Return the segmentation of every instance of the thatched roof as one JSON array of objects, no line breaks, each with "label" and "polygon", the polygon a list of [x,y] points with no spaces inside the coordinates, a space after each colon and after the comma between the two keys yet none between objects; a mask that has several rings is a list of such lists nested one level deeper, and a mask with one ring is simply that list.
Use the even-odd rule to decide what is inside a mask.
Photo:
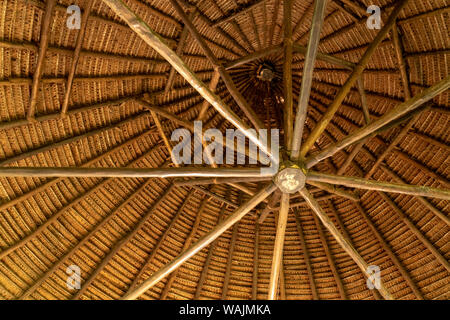
[{"label": "thatched roof", "polygon": [[[213,242],[200,248],[191,258],[139,293],[139,299],[267,299],[271,285],[278,299],[424,299],[450,299],[450,180],[449,25],[449,8],[447,0],[395,1],[389,0],[327,1],[323,22],[313,0],[124,0],[134,14],[163,38],[160,43],[176,52],[201,81],[216,94],[243,125],[281,129],[282,155],[291,155],[284,141],[291,139],[300,91],[309,92],[306,78],[311,80],[302,146],[310,151],[298,163],[310,163],[317,176],[307,178],[307,188],[320,204],[314,211],[299,193],[290,195],[290,207],[286,212],[278,191],[270,195]],[[40,168],[170,168],[174,166],[164,137],[200,118],[206,128],[233,129],[232,123],[192,87],[145,37],[114,5],[122,1],[102,0],[53,0],[1,0],[0,11],[0,299],[118,299],[133,292],[165,266],[247,203],[268,181],[246,181],[200,185],[180,185],[172,178],[63,177],[41,174]],[[401,107],[409,108],[375,132],[333,151],[340,141],[372,122],[382,121]],[[380,182],[409,184],[426,188],[382,190],[378,182],[371,190],[355,189],[355,181],[340,176],[358,177]],[[382,289],[370,291],[366,279],[367,264],[381,268]],[[366,7],[373,4],[381,7],[382,29],[368,29]],[[76,3],[82,10],[81,30],[67,28],[67,8]],[[67,267],[76,265],[81,269],[81,289],[67,287]],[[6,176],[11,167],[32,167],[39,175]],[[325,174],[332,175],[338,186],[324,185]],[[218,167],[252,168],[256,166],[227,165]],[[310,37],[312,25],[321,37]],[[279,282],[270,272],[279,268]],[[313,54],[314,40],[318,41],[318,54]],[[282,227],[287,212],[285,235]]]}]

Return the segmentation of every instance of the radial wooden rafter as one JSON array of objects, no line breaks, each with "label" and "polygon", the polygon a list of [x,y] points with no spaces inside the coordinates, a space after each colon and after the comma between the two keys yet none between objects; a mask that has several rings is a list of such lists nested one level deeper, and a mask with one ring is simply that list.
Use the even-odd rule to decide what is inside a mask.
[{"label": "radial wooden rafter", "polygon": [[[203,238],[191,248],[185,247],[186,251],[181,253],[179,257],[155,274],[141,286],[126,295],[125,298],[136,298],[155,284],[166,275],[175,270],[179,265],[219,236],[224,231],[275,190],[274,186],[270,185],[259,192],[249,201],[238,209],[232,216],[221,223],[209,234]],[[155,174],[150,170],[144,175],[144,170],[102,169],[97,170],[92,168],[81,169],[49,168],[2,168],[0,172],[0,176],[84,176],[91,175],[99,177],[118,176],[125,176],[129,174],[133,176],[144,177],[158,176],[163,177],[172,176],[177,171],[172,169],[160,170]],[[311,172],[309,179],[313,181],[341,184],[353,187],[364,188],[369,187],[373,189],[440,198],[450,199],[450,193],[444,190],[415,186],[410,186],[372,181],[361,179],[318,174]],[[278,232],[274,252],[274,266],[272,272],[269,293],[269,297],[273,298],[276,287],[277,268],[279,268],[280,253],[284,236],[283,225],[287,219],[287,214],[289,210],[289,197],[283,194],[281,203]],[[414,97],[411,104],[415,107],[422,104],[424,100],[431,99],[448,88],[450,80],[447,78],[418,97]],[[218,102],[211,93],[214,89],[210,87],[209,91],[202,89],[209,98],[209,102],[234,124],[242,128],[246,127],[231,113]],[[322,220],[336,239],[350,254],[361,268],[366,273],[364,261],[355,255],[348,242],[342,244],[342,235],[336,232],[326,220]],[[324,219],[324,215],[314,199],[306,190],[302,190],[302,195],[320,219]],[[218,174],[222,177],[221,170],[199,170],[195,174],[202,176],[208,176]],[[348,141],[338,143],[340,150],[359,140],[352,136]],[[158,132],[164,137],[163,131],[156,114],[152,112]],[[103,0],[107,5],[117,7],[122,5],[120,0]],[[373,127],[368,126],[362,129],[369,134],[377,132]],[[324,159],[313,158],[309,161],[309,167]],[[387,298],[392,298],[387,289],[382,288],[383,295]],[[223,176],[228,178],[232,175],[231,171],[223,170]],[[315,59],[307,55],[307,63],[313,63]],[[91,283],[93,278],[83,284],[83,289]],[[245,173],[255,177],[257,173],[249,171]],[[193,174],[189,169],[181,176]],[[162,138],[168,148],[168,139]],[[81,296],[85,290],[85,288],[76,295]],[[119,250],[115,247],[112,251],[113,254]],[[408,125],[403,128],[409,127],[406,131],[410,129],[412,125]],[[104,266],[107,262],[103,262],[100,267]],[[350,159],[347,165],[352,164]],[[386,119],[392,120],[392,118],[386,117]],[[376,164],[380,164],[383,158]],[[416,291],[417,296],[421,295]],[[37,288],[35,284],[32,288]],[[329,151],[325,150],[323,154]],[[366,178],[370,177],[369,173]],[[44,281],[40,280],[39,284]]]}]

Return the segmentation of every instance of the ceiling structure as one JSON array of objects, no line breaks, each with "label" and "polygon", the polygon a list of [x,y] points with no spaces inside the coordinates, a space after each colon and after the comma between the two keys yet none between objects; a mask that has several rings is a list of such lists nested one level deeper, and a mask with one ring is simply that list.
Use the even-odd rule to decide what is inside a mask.
[{"label": "ceiling structure", "polygon": [[[0,140],[0,299],[450,299],[450,154],[448,2],[441,0],[411,1],[283,0],[114,0],[74,1],[4,0],[0,5]],[[172,162],[170,136],[177,127],[193,131],[195,121],[203,121],[203,128],[240,129],[272,159],[280,155],[279,171],[261,176],[260,165],[186,165]],[[280,129],[280,150],[265,146],[249,129]],[[382,22],[379,29],[368,29],[368,5],[380,6]],[[80,28],[68,28],[74,13],[67,8],[74,4],[81,8]],[[81,286],[72,288],[67,284],[79,269]],[[380,283],[372,271],[380,270]]]}]

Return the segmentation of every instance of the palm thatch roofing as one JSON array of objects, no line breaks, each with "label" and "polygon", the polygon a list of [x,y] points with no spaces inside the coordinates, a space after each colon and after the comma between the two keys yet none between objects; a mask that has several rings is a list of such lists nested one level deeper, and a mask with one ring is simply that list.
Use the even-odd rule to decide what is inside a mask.
[{"label": "palm thatch roofing", "polygon": [[[0,13],[0,299],[123,299],[450,299],[450,200],[449,2],[444,0],[357,0],[122,0],[1,0]],[[174,128],[189,127],[200,118],[206,128],[229,129],[237,125],[281,129],[281,155],[308,167],[306,188],[292,194],[282,194],[269,182],[251,178],[198,181],[138,176],[115,177],[116,168],[124,168],[176,170],[170,156],[168,140]],[[368,29],[368,5],[381,7],[381,29]],[[381,269],[381,288],[371,291],[368,265]],[[69,28],[67,22],[75,13],[66,9],[73,4],[82,9],[80,29]],[[68,288],[67,280],[76,266],[81,270],[81,288]],[[237,168],[256,170],[254,165],[220,165],[209,172],[230,172]],[[303,141],[299,158],[289,146],[295,134]],[[304,111],[306,118],[303,131],[297,131],[296,115]],[[226,223],[226,231],[208,239],[211,230]],[[215,92],[222,103],[211,105],[213,94],[205,101],[205,92]],[[63,175],[69,167],[81,168],[72,176]],[[178,264],[169,270],[163,268],[177,257]],[[43,168],[63,168],[50,176]],[[108,168],[111,177],[92,168]],[[190,166],[201,173],[210,166]],[[181,74],[181,66],[196,74]],[[193,85],[199,79],[207,91]],[[181,262],[179,254],[190,252]],[[175,58],[169,62],[164,52]]]}]

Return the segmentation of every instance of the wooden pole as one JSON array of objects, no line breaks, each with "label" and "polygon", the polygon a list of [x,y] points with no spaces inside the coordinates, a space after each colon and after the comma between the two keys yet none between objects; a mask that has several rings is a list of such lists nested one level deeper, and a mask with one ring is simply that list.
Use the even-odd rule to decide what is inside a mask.
[{"label": "wooden pole", "polygon": [[318,220],[317,215],[313,213],[313,218],[318,231],[321,242],[331,270],[336,282],[339,293],[342,300],[347,300],[348,298],[346,291],[339,273],[336,267],[335,260],[333,255],[330,249],[322,227],[322,223]]},{"label": "wooden pole", "polygon": [[[204,198],[201,202],[199,207],[196,213],[196,217],[190,233],[189,233],[187,237],[184,241],[184,244],[180,252],[187,250],[190,246],[196,235],[197,234],[204,210],[208,202],[208,198]],[[169,275],[169,276],[165,284],[160,296],[159,300],[164,300],[166,299],[175,280],[178,274],[179,268]]]},{"label": "wooden pole", "polygon": [[202,178],[186,180],[178,180],[174,181],[174,184],[178,186],[188,186],[197,185],[214,184],[235,183],[239,183],[241,182],[246,183],[266,181],[271,180],[271,178],[269,177],[263,177],[249,178],[245,177],[247,178]]},{"label": "wooden pole", "polygon": [[284,112],[283,116],[284,126],[284,136],[285,146],[289,149],[291,138],[292,140],[293,128],[293,103],[292,80],[293,39],[292,38],[292,0],[284,0],[283,3],[284,18],[283,16],[284,38],[284,52],[283,75],[284,103]]},{"label": "wooden pole", "polygon": [[425,103],[446,90],[450,87],[450,76],[448,76],[436,84],[423,91],[407,101],[392,109],[376,120],[373,121],[369,124],[355,131],[342,140],[324,149],[318,154],[307,159],[306,164],[307,168],[310,168],[320,161],[333,155],[340,150],[341,150],[352,144],[361,140],[387,125],[393,121],[404,116],[418,108]]},{"label": "wooden pole", "polygon": [[307,181],[314,181],[340,185],[368,190],[373,190],[397,193],[420,196],[431,197],[441,199],[450,200],[450,190],[433,188],[432,187],[411,185],[376,181],[374,180],[368,180],[363,178],[342,176],[309,171],[307,175]]},{"label": "wooden pole", "polygon": [[377,192],[381,197],[392,209],[401,220],[410,230],[423,244],[442,265],[449,273],[450,271],[450,263],[448,259],[442,255],[438,249],[434,245],[434,244],[429,241],[410,219],[397,205],[388,195],[383,192]]},{"label": "wooden pole", "polygon": [[[220,73],[216,70],[215,70],[209,84],[209,89],[213,92],[215,92],[220,79]],[[202,105],[198,114],[197,120],[202,121],[206,116],[208,109],[210,105],[208,101],[206,99],[202,104]]]},{"label": "wooden pole", "polygon": [[320,41],[320,35],[323,24],[327,0],[315,0],[315,5],[311,28],[309,41],[305,59],[305,64],[302,73],[302,80],[299,98],[298,101],[297,113],[295,119],[295,126],[292,138],[289,142],[289,150],[291,150],[291,160],[298,160],[300,153],[300,149],[302,140],[304,125],[306,118],[312,83],[314,67],[318,50],[318,46]]},{"label": "wooden pole", "polygon": [[105,177],[128,178],[163,178],[186,177],[261,177],[261,169],[241,168],[195,168],[191,167],[175,168],[147,168],[145,169],[139,168],[77,168],[69,167],[65,168],[35,167],[0,167],[0,177]]},{"label": "wooden pole", "polygon": [[367,213],[359,203],[354,203],[355,207],[357,208],[364,220],[375,236],[383,249],[385,251],[396,266],[400,273],[408,284],[411,289],[418,299],[423,300],[424,298],[422,294],[404,266],[403,265],[392,250],[390,246],[379,232]]},{"label": "wooden pole", "polygon": [[212,27],[218,27],[228,22],[233,20],[239,16],[254,9],[255,8],[263,4],[267,0],[257,0],[257,1],[249,5],[244,6],[246,7],[239,8],[232,14],[226,17],[220,19],[216,21],[212,24]]},{"label": "wooden pole", "polygon": [[232,231],[232,235],[231,239],[226,266],[224,281],[223,287],[222,289],[221,300],[225,300],[227,299],[229,286],[231,275],[233,259],[234,249],[235,251],[236,242],[238,234],[238,227],[239,223],[236,223],[233,227]]},{"label": "wooden pole", "polygon": [[68,107],[73,83],[81,51],[83,42],[84,40],[88,21],[92,7],[94,1],[89,1],[85,10],[81,23],[81,27],[78,33],[75,50],[71,67],[67,81],[66,85],[66,89],[62,106],[61,111],[61,115],[64,116],[67,114]]},{"label": "wooden pole", "polygon": [[130,292],[121,299],[132,300],[137,298],[142,294],[151,288],[157,283],[169,274],[174,271],[182,264],[216,239],[233,225],[239,221],[249,212],[268,196],[275,191],[277,187],[272,183],[259,191],[254,197],[253,197],[241,206],[232,214],[213,229],[211,232],[204,236],[187,250],[179,255],[173,260],[151,276],[148,280],[144,281],[141,285]]},{"label": "wooden pole", "polygon": [[162,38],[152,30],[145,22],[135,15],[123,1],[119,0],[102,0],[107,5],[131,27],[143,40],[167,60],[204,98],[224,117],[240,130],[265,153],[271,156],[271,154],[266,146],[259,140],[257,136],[248,131],[249,127],[216,95],[197,77],[175,52],[167,46]]},{"label": "wooden pole", "polygon": [[[175,52],[178,56],[182,57],[185,45],[188,38],[189,32],[188,28],[184,25],[182,32],[181,32],[179,41]],[[175,69],[171,66],[169,73],[169,77],[168,75],[167,81],[164,92],[166,94],[168,94],[172,88],[176,73]],[[193,20],[197,12],[194,8],[189,15],[189,20]]]},{"label": "wooden pole", "polygon": [[284,194],[284,192],[281,196],[281,207],[279,213],[276,235],[274,246],[274,250],[273,254],[272,265],[269,284],[268,300],[272,300],[276,299],[281,267],[283,258],[283,251],[285,236],[285,232],[287,223],[289,208],[289,194]]},{"label": "wooden pole", "polygon": [[[38,235],[48,227],[54,223],[69,210],[99,190],[103,187],[113,182],[114,178],[110,178],[104,180],[97,184],[92,188],[88,190],[80,196],[76,198],[69,203],[64,206],[54,213],[46,220],[40,224],[37,228],[33,230],[28,234],[7,248],[0,252],[0,260],[14,251],[22,247],[31,240],[35,239]],[[141,161],[148,158],[151,155],[160,149],[160,145],[153,147],[148,151],[128,164],[127,167],[130,167],[135,165]],[[61,177],[52,181],[60,182],[63,181]],[[53,184],[49,185],[43,185],[50,188]],[[41,189],[34,189],[38,191],[41,191]],[[95,162],[99,161],[99,159],[96,159]],[[91,164],[89,162],[86,166]],[[37,193],[33,193],[31,196]],[[116,150],[113,149],[115,153]],[[20,199],[23,201],[24,199]]]},{"label": "wooden pole", "polygon": [[277,191],[273,193],[273,194],[270,198],[268,203],[264,209],[262,211],[259,217],[257,222],[258,224],[262,224],[265,220],[269,213],[273,211],[274,209],[275,204],[279,201],[281,196],[281,193],[278,189]]},{"label": "wooden pole", "polygon": [[235,203],[210,191],[202,188],[198,186],[191,186],[191,188],[196,190],[207,195],[212,198],[233,208],[237,208],[240,206]]},{"label": "wooden pole", "polygon": [[[331,210],[334,217],[338,225],[343,236],[349,243],[353,245],[353,243],[350,236],[347,231],[345,226],[340,217],[331,200],[329,200],[328,202],[327,200],[327,205]],[[382,296],[380,294],[378,290],[372,290],[372,294],[376,300],[382,300]]]},{"label": "wooden pole", "polygon": [[312,269],[309,252],[306,243],[302,229],[300,218],[298,211],[298,209],[297,208],[294,212],[296,220],[296,224],[299,237],[300,241],[301,249],[303,254],[307,272],[308,274],[308,278],[311,289],[312,299],[315,300],[319,300],[319,298],[314,278],[314,275]]},{"label": "wooden pole", "polygon": [[[194,300],[198,300],[200,298],[203,285],[206,280],[208,272],[209,266],[213,257],[213,254],[215,249],[217,245],[218,239],[216,239],[210,246],[208,250],[208,254],[205,262],[197,285],[195,294],[194,295]],[[218,219],[218,225],[223,219],[223,217],[226,209],[226,205],[223,205],[220,211]]]},{"label": "wooden pole", "polygon": [[27,117],[29,121],[33,121],[34,119],[39,90],[39,86],[43,71],[46,53],[48,46],[48,38],[52,16],[53,10],[56,4],[56,0],[47,0],[46,5],[45,12],[42,21],[40,37],[40,41],[39,50],[37,61],[36,68],[34,72],[32,86],[30,102],[30,106],[28,112]]},{"label": "wooden pole", "polygon": [[[370,113],[368,108],[367,99],[364,88],[364,82],[362,77],[360,77],[357,82],[358,90],[361,98],[361,102],[364,118],[367,126],[371,121]],[[366,142],[367,142],[368,138],[365,138],[359,142],[345,160],[343,164],[336,173],[339,175],[343,175],[346,170],[356,156],[363,147]]]},{"label": "wooden pole", "polygon": [[228,73],[223,66],[214,55],[213,53],[189,18],[181,7],[176,0],[169,0],[173,7],[184,23],[192,35],[204,52],[208,59],[212,64],[214,68],[220,75],[231,95],[247,117],[249,119],[256,129],[263,129],[264,126],[254,111],[236,87],[231,77]]},{"label": "wooden pole", "polygon": [[[300,193],[313,211],[316,214],[323,224],[334,237],[336,240],[347,253],[351,257],[366,276],[370,279],[372,275],[368,271],[369,266],[359,254],[353,246],[339,231],[335,226],[331,220],[322,209],[318,203],[305,187],[304,189],[300,190]],[[381,282],[379,291],[383,296],[386,300],[393,300],[394,298],[384,286]]]},{"label": "wooden pole", "polygon": [[[444,213],[439,210],[431,203],[423,197],[416,197],[416,199],[420,202],[429,210],[443,221],[450,227],[450,220]],[[384,172],[391,176],[392,179],[399,183],[405,183],[405,181],[397,174],[386,166],[387,165],[382,165],[381,168]]]},{"label": "wooden pole", "polygon": [[357,65],[350,76],[337,94],[335,99],[314,129],[312,131],[303,145],[300,151],[300,156],[304,157],[325,129],[343,101],[351,89],[362,73],[378,46],[383,40],[391,29],[401,11],[405,7],[409,0],[400,0],[395,8],[389,17],[387,21],[374,40],[370,45]]},{"label": "wooden pole", "polygon": [[266,56],[280,52],[282,50],[282,46],[280,45],[275,45],[252,53],[246,56],[229,62],[224,65],[225,69],[229,70],[230,69],[235,68],[256,60],[266,57]]},{"label": "wooden pole", "polygon": [[339,196],[353,201],[360,201],[359,197],[353,193],[336,187],[336,186],[324,183],[318,182],[308,181],[308,184],[315,186],[328,192]]},{"label": "wooden pole", "polygon": [[152,250],[149,256],[143,265],[140,269],[138,273],[134,278],[127,292],[128,292],[134,288],[147,270],[148,266],[152,263],[157,253],[164,243],[168,236],[170,232],[178,221],[187,204],[188,204],[190,200],[194,195],[196,191],[192,190],[186,195],[185,199],[180,207],[175,214],[170,223],[160,238],[155,246]]},{"label": "wooden pole", "polygon": [[254,248],[253,265],[252,286],[252,300],[257,300],[258,288],[259,265],[259,249],[260,241],[259,243],[260,231],[260,225],[255,220],[255,235]]},{"label": "wooden pole", "polygon": [[151,207],[139,220],[137,224],[133,226],[131,230],[124,235],[117,241],[108,253],[101,261],[101,262],[83,283],[81,287],[75,294],[71,300],[76,300],[80,298],[86,291],[90,285],[100,273],[109,263],[120,250],[136,236],[139,231],[149,220],[154,214],[156,209],[163,203],[173,190],[174,186],[171,184],[169,184],[164,191],[164,193],[153,203]]}]

